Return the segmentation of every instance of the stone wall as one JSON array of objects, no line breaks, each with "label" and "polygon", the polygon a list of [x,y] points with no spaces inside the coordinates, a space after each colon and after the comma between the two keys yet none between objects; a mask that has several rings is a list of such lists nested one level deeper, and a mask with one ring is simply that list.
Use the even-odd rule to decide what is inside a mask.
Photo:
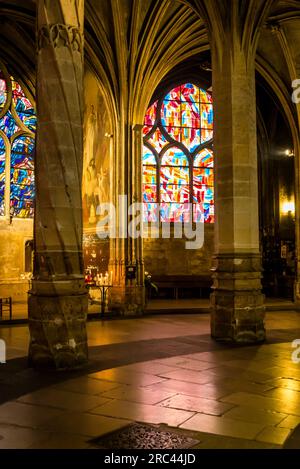
[{"label": "stone wall", "polygon": [[144,239],[144,254],[145,270],[149,272],[153,275],[157,275],[161,276],[166,275],[211,275],[210,269],[212,265],[212,258],[214,247],[214,242],[213,238],[214,232],[214,225],[205,224],[204,229],[204,244],[201,249],[193,250],[187,250],[185,246],[185,239]]},{"label": "stone wall", "polygon": [[4,297],[11,296],[14,302],[27,301],[27,292],[29,287],[28,280],[21,280],[21,275],[25,273],[25,242],[33,238],[33,221],[29,219],[14,219],[11,225],[6,222],[8,221],[0,221],[0,297]]}]

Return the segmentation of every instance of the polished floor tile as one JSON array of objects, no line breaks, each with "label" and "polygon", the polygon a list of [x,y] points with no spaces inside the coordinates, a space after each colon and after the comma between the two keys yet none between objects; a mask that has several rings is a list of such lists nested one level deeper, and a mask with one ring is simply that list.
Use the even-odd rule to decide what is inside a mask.
[{"label": "polished floor tile", "polygon": [[175,371],[164,373],[161,376],[165,378],[171,379],[188,382],[198,384],[206,384],[213,380],[212,375],[208,372],[210,371],[202,371],[202,372],[191,370],[180,369]]},{"label": "polished floor tile", "polygon": [[142,403],[152,405],[159,403],[164,400],[169,398],[176,394],[175,392],[171,392],[162,390],[152,390],[145,387],[139,387],[127,385],[123,385],[116,389],[106,392],[101,396],[106,397],[113,399],[117,399],[125,401],[129,401],[138,403]]},{"label": "polished floor tile", "polygon": [[156,376],[158,376],[162,373],[164,373],[177,370],[176,369],[176,368],[162,364],[157,361],[153,360],[155,361],[137,363],[125,366],[119,367],[119,369],[125,371],[142,373],[149,374]]},{"label": "polished floor tile", "polygon": [[283,445],[290,433],[290,430],[285,428],[273,427],[266,427],[256,438],[257,441],[259,441],[271,443],[279,445]]},{"label": "polished floor tile", "polygon": [[79,378],[67,380],[52,387],[65,391],[70,391],[76,393],[86,394],[93,395],[98,395],[105,392],[118,388],[120,384],[106,381],[102,380],[94,379],[85,376]]},{"label": "polished floor tile", "polygon": [[288,416],[278,424],[278,427],[291,429],[295,429],[299,424],[300,426],[300,417],[298,416],[290,415]]},{"label": "polished floor tile", "polygon": [[284,388],[280,387],[278,388],[273,388],[265,392],[264,395],[267,397],[272,397],[278,399],[287,401],[291,403],[292,402],[299,405],[300,407],[300,392],[298,391],[291,390],[287,388]]},{"label": "polished floor tile", "polygon": [[227,411],[233,407],[232,405],[223,403],[215,400],[202,398],[198,397],[193,397],[180,394],[166,400],[161,403],[162,406],[177,409],[181,409],[213,415],[223,415]]},{"label": "polished floor tile", "polygon": [[200,384],[193,383],[171,379],[168,379],[163,382],[152,385],[146,388],[155,391],[159,391],[163,390],[168,391],[174,393],[179,393],[184,394],[188,396],[203,397],[207,399],[211,399],[215,400],[227,395],[230,393],[230,389],[227,388],[225,389],[220,386],[220,387],[209,384],[200,385]]},{"label": "polished floor tile", "polygon": [[267,410],[271,410],[282,413],[292,413],[300,416],[300,407],[294,403],[288,402],[281,400],[247,393],[239,392],[225,397],[221,399],[222,401],[238,405],[243,405],[247,404],[248,407],[252,407]]},{"label": "polished floor tile", "polygon": [[55,432],[56,433],[51,433],[43,438],[42,436],[40,440],[34,442],[33,444],[28,447],[28,449],[86,449],[90,448],[90,444],[88,441],[88,437],[84,436],[76,435],[69,435],[65,433],[61,433]]},{"label": "polished floor tile", "polygon": [[[189,370],[201,371],[214,368],[217,364],[193,359],[188,356],[183,355],[183,356],[172,357],[158,360],[157,361],[158,364],[175,368],[181,368]],[[177,371],[173,369],[174,370],[167,370],[165,371]]]},{"label": "polished floor tile", "polygon": [[104,415],[112,417],[117,417],[142,422],[146,422],[156,424],[167,424],[171,426],[178,426],[191,417],[195,413],[182,410],[172,409],[144,404],[140,404],[126,401],[117,400],[93,410],[92,413],[96,413],[100,415]]},{"label": "polished floor tile", "polygon": [[18,402],[21,402],[34,405],[53,407],[68,410],[76,410],[87,411],[94,408],[106,403],[109,399],[98,396],[84,395],[67,391],[58,390],[53,387],[48,388],[40,390],[23,396],[18,399]]},{"label": "polished floor tile", "polygon": [[13,425],[13,426],[8,425],[0,424],[0,449],[26,449],[39,442],[42,440],[45,440],[49,438],[49,431],[42,432],[39,428],[39,430],[28,428],[24,428]]},{"label": "polished floor tile", "polygon": [[70,433],[68,434],[83,435],[89,437],[95,437],[104,435],[104,434],[112,432],[130,424],[130,421],[123,419],[115,418],[87,413],[77,412],[69,413],[69,412],[64,415],[53,419],[47,423],[47,430],[53,432]]},{"label": "polished floor tile", "polygon": [[32,428],[37,427],[51,419],[60,415],[63,415],[63,410],[56,409],[43,406],[44,407],[17,402],[10,401],[0,406],[0,423],[5,423],[17,425],[25,427],[30,427]]},{"label": "polished floor tile", "polygon": [[137,386],[145,386],[164,381],[164,378],[144,373],[129,371],[116,368],[111,368],[113,369],[109,369],[94,373],[89,375],[90,378],[102,380],[123,384],[133,384]]},{"label": "polished floor tile", "polygon": [[201,414],[197,414],[184,423],[179,427],[189,430],[204,432],[237,438],[254,439],[262,431],[265,426],[264,424],[251,423],[227,418]]},{"label": "polished floor tile", "polygon": [[278,387],[285,388],[296,391],[300,391],[300,380],[284,378],[278,378],[280,379],[273,380],[272,383],[275,386],[273,387]]},{"label": "polished floor tile", "polygon": [[259,423],[267,425],[277,425],[287,417],[287,415],[282,413],[278,413],[273,411],[266,411],[258,409],[251,407],[247,407],[247,402],[245,402],[245,406],[241,406],[235,407],[228,411],[225,415],[226,418],[231,418],[241,420],[245,422]]}]

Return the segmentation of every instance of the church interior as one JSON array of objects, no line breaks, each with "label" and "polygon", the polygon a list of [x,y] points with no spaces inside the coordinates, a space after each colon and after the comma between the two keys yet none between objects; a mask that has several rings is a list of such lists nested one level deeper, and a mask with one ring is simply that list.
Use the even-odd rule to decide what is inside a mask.
[{"label": "church interior", "polygon": [[296,0],[65,0],[0,0],[0,448],[40,449],[143,448],[136,426],[140,425],[154,448],[223,448],[246,449],[300,448],[300,2]]}]

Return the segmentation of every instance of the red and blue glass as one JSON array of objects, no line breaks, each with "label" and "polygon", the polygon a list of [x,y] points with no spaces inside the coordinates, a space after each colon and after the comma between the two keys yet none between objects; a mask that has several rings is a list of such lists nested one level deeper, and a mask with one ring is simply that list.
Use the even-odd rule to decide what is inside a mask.
[{"label": "red and blue glass", "polygon": [[159,220],[167,222],[189,221],[189,212],[188,205],[193,203],[193,218],[194,222],[214,223],[214,179],[212,142],[213,136],[213,107],[211,94],[190,82],[173,88],[162,100],[156,101],[147,111],[144,124],[143,181],[143,192],[145,205],[144,216],[145,221],[155,221]]},{"label": "red and blue glass", "polygon": [[[3,216],[9,212],[13,217],[24,218],[33,218],[35,192],[34,171],[34,160],[35,140],[34,136],[36,129],[36,116],[34,108],[30,101],[26,96],[20,84],[12,77],[0,70],[0,216]],[[5,178],[7,165],[10,166],[10,184],[8,185],[10,202],[10,207],[5,207]]]}]

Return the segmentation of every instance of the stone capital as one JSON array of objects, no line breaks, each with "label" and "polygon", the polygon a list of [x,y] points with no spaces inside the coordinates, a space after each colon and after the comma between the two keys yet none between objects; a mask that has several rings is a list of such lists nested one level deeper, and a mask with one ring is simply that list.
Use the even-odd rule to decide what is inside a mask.
[{"label": "stone capital", "polygon": [[50,24],[48,25],[43,25],[38,31],[38,40],[37,42],[39,51],[50,46],[55,49],[57,48],[66,47],[75,52],[83,53],[83,35],[79,27],[63,24]]}]

